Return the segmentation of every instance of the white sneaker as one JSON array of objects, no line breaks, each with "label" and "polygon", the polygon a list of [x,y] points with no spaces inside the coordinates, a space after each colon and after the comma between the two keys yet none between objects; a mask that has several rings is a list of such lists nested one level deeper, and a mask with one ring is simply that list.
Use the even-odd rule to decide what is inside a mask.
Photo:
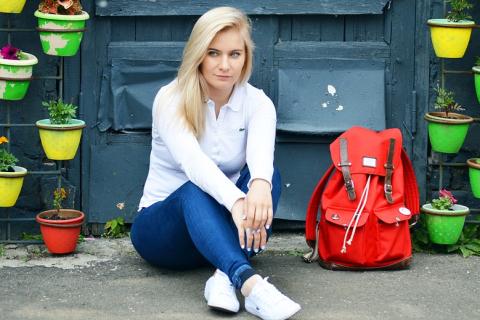
[{"label": "white sneaker", "polygon": [[209,307],[218,310],[234,313],[238,312],[240,305],[236,295],[235,289],[233,285],[230,281],[227,275],[221,271],[217,269],[213,276],[212,276],[207,280],[204,292],[204,296],[206,300]]},{"label": "white sneaker", "polygon": [[267,281],[269,277],[258,281],[254,286],[249,296],[245,298],[245,309],[254,315],[264,320],[281,320],[288,319],[300,310],[301,306],[290,299],[279,291],[271,284]]}]

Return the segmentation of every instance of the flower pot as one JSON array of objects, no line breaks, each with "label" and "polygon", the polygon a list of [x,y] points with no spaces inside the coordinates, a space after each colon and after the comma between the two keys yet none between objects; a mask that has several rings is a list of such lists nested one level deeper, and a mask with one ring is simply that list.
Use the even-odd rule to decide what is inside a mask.
[{"label": "flower pot", "polygon": [[449,118],[446,118],[445,112],[430,112],[425,115],[424,119],[428,121],[428,128],[429,138],[433,151],[444,153],[457,153],[463,144],[468,131],[469,125],[473,122],[473,118],[465,115],[449,112]]},{"label": "flower pot", "polygon": [[23,9],[24,6],[26,2],[26,0],[2,0],[4,1],[0,1],[0,12],[5,13],[20,13]]},{"label": "flower pot", "polygon": [[464,224],[466,216],[469,214],[469,208],[458,204],[453,205],[453,210],[439,210],[435,209],[429,204],[423,204],[421,211],[426,214],[426,224],[430,240],[434,243],[439,244],[455,244],[458,240],[461,234]]},{"label": "flower pot", "polygon": [[480,66],[474,66],[472,69],[472,70],[474,74],[474,81],[476,94],[477,100],[480,104]]},{"label": "flower pot", "polygon": [[36,221],[40,224],[40,228],[44,242],[49,252],[53,254],[65,254],[75,251],[79,234],[85,217],[83,212],[71,209],[60,209],[60,216],[68,219],[64,220],[52,220],[48,218],[57,213],[57,210],[50,210],[39,213],[36,217]]},{"label": "flower pot", "polygon": [[41,44],[45,54],[57,56],[72,56],[76,54],[79,48],[85,29],[85,23],[89,18],[89,14],[83,10],[81,15],[59,15],[43,13],[37,10],[34,14],[38,19],[38,25],[37,29],[40,33]]},{"label": "flower pot", "polygon": [[7,100],[19,100],[23,99],[28,89],[32,75],[33,66],[38,63],[38,59],[33,55],[22,51],[20,60],[13,60],[0,58],[0,99]]},{"label": "flower pot", "polygon": [[74,158],[78,148],[82,134],[82,130],[85,126],[85,122],[77,119],[72,119],[69,124],[61,125],[51,124],[49,119],[44,119],[36,122],[36,126],[38,127],[42,146],[48,158],[52,160],[70,160]]},{"label": "flower pot", "polygon": [[10,207],[14,206],[16,202],[21,191],[25,175],[27,175],[27,169],[22,167],[16,166],[14,168],[15,172],[0,172],[0,207]]},{"label": "flower pot", "polygon": [[472,158],[467,160],[467,164],[469,168],[469,178],[472,192],[475,198],[480,198],[480,158]]},{"label": "flower pot", "polygon": [[429,19],[427,23],[430,27],[431,37],[435,53],[437,57],[446,58],[461,58],[463,57],[468,46],[472,30],[475,24],[475,21],[464,20],[457,22],[453,22],[446,19]]}]

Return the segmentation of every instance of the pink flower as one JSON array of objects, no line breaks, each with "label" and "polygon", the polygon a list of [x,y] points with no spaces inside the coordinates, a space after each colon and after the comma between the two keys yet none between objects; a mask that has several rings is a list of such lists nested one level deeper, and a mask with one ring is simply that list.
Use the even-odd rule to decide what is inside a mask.
[{"label": "pink flower", "polygon": [[20,58],[20,56],[21,50],[12,46],[9,43],[2,48],[1,49],[1,55],[4,59],[15,60],[19,60]]},{"label": "pink flower", "polygon": [[449,198],[452,203],[452,204],[456,204],[458,202],[456,198],[455,198],[451,192],[445,189],[443,189],[439,191],[439,197],[442,197]]}]

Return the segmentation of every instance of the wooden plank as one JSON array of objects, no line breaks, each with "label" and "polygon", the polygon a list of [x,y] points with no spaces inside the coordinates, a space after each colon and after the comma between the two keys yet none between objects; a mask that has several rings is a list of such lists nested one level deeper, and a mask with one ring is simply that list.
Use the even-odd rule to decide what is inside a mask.
[{"label": "wooden plank", "polygon": [[279,41],[288,41],[292,40],[292,23],[293,17],[291,16],[283,16],[279,17]]},{"label": "wooden plank", "polygon": [[240,8],[249,15],[277,15],[294,14],[298,15],[307,14],[351,15],[366,14],[383,14],[383,9],[389,0],[366,0],[362,1],[354,0],[299,0],[295,1],[287,0],[265,0],[261,1],[249,0],[242,1],[230,0],[225,0],[212,2],[208,1],[172,0],[109,0],[105,7],[96,6],[96,15],[101,16],[164,16],[199,15],[214,7],[221,6],[232,6]]},{"label": "wooden plank", "polygon": [[156,17],[136,17],[135,40],[138,41],[172,41],[172,23],[173,17],[164,17],[160,18]]},{"label": "wooden plank", "polygon": [[116,19],[111,19],[111,41],[134,41],[136,34],[135,17],[120,17]]},{"label": "wooden plank", "polygon": [[111,42],[108,46],[108,55],[109,59],[116,58],[124,59],[147,60],[181,61],[183,49],[185,45],[185,42],[160,41],[156,42],[134,42],[126,41],[124,42]]},{"label": "wooden plank", "polygon": [[292,41],[320,41],[321,37],[321,32],[320,21],[319,16],[293,16],[292,19]]},{"label": "wooden plank", "polygon": [[383,42],[340,42],[334,41],[324,42],[293,41],[278,43],[275,47],[274,55],[275,59],[304,59],[327,58],[348,58],[367,59],[371,58],[386,59],[390,58],[390,48]]},{"label": "wooden plank", "polygon": [[384,16],[375,16],[371,15],[369,16],[349,16],[345,17],[345,41],[384,41]]},{"label": "wooden plank", "polygon": [[344,41],[345,27],[345,16],[325,16],[325,15],[321,17],[320,37],[321,41]]},{"label": "wooden plank", "polygon": [[[103,69],[107,64],[107,45],[111,38],[111,28],[110,21],[105,19],[91,19],[89,27],[85,33],[82,43],[81,52],[82,75],[81,82],[82,93],[80,97],[80,107],[84,112],[84,119],[87,124],[83,134],[81,147],[82,161],[82,183],[81,187],[82,197],[82,209],[87,216],[87,221],[90,221],[90,190],[91,186],[90,175],[91,170],[96,164],[91,162],[92,150],[92,146],[98,143],[100,139],[100,135],[96,129],[97,115],[99,103],[99,94],[100,86],[103,76]],[[93,3],[89,1],[84,4],[85,11],[94,12]]]}]

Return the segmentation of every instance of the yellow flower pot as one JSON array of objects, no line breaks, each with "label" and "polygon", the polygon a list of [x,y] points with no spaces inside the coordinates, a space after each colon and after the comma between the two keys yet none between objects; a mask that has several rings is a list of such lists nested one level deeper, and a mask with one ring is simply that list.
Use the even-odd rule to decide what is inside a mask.
[{"label": "yellow flower pot", "polygon": [[5,13],[20,13],[23,9],[24,6],[26,2],[26,0],[1,0],[0,3],[0,12]]},{"label": "yellow flower pot", "polygon": [[36,122],[36,125],[39,131],[42,146],[48,158],[52,160],[70,160],[74,158],[78,148],[82,133],[82,129],[86,126],[84,121],[75,119],[71,120],[69,124],[61,125],[51,124],[49,119],[44,119]]},{"label": "yellow flower pot", "polygon": [[22,188],[24,178],[27,173],[26,168],[16,166],[12,168],[14,168],[15,172],[0,172],[0,207],[10,207],[14,206],[17,200]]},{"label": "yellow flower pot", "polygon": [[428,24],[430,27],[432,41],[435,53],[437,57],[446,58],[461,58],[463,57],[468,46],[473,26],[475,25],[475,21],[464,20],[457,22],[453,22],[446,19],[429,19]]}]

